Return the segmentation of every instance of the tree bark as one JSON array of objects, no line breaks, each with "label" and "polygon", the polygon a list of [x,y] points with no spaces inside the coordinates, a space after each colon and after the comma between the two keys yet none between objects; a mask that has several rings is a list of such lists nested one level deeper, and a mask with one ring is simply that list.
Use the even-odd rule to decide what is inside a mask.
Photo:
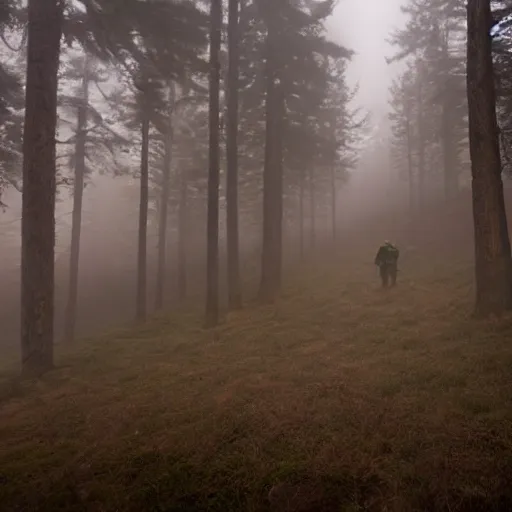
[{"label": "tree bark", "polygon": [[304,239],[305,221],[304,203],[305,189],[305,179],[304,172],[305,171],[301,170],[300,180],[299,201],[299,226],[300,248],[300,252],[301,260],[304,260],[305,256],[305,243]]},{"label": "tree bark", "polygon": [[331,167],[331,211],[332,233],[332,239],[333,243],[336,243],[337,235],[337,200],[336,179],[336,175],[334,167]]},{"label": "tree bark", "polygon": [[86,167],[87,118],[89,99],[89,89],[90,77],[88,56],[85,54],[80,103],[78,108],[75,153],[75,170],[73,196],[72,229],[71,238],[68,295],[65,317],[64,338],[66,342],[73,342],[75,334],[78,289],[79,261],[82,216],[84,184]]},{"label": "tree bark", "polygon": [[504,200],[499,142],[499,133],[496,116],[494,76],[492,57],[492,45],[490,31],[492,24],[490,4],[489,0],[468,0],[467,9],[467,91],[468,95],[470,151],[472,174],[472,184],[475,248],[476,298],[475,311],[477,315],[500,314],[512,308],[512,272],[511,251]]},{"label": "tree bark", "polygon": [[187,265],[186,261],[187,249],[187,235],[188,213],[188,181],[185,169],[182,169],[180,175],[180,195],[178,211],[178,296],[181,301],[187,298]]},{"label": "tree bark", "polygon": [[227,211],[227,263],[228,285],[228,301],[230,309],[239,309],[242,305],[240,283],[238,201],[238,117],[239,47],[239,37],[238,33],[239,15],[239,0],[229,0],[228,15],[228,56],[229,60],[228,75],[227,98],[227,178],[226,189]]},{"label": "tree bark", "polygon": [[175,97],[175,85],[171,82],[169,86],[168,104],[169,110],[167,124],[167,130],[164,141],[164,155],[161,196],[160,201],[160,210],[158,236],[158,254],[157,271],[156,288],[155,307],[157,311],[163,309],[166,272],[167,227],[168,215],[169,192],[172,158],[173,130],[173,117]]},{"label": "tree bark", "polygon": [[145,105],[141,127],[142,142],[141,149],[140,186],[139,221],[138,238],[137,292],[136,303],[136,320],[143,323],[147,317],[147,230],[148,208],[149,168],[149,131],[150,127],[149,114]]},{"label": "tree bark", "polygon": [[28,376],[38,376],[53,367],[54,304],[55,199],[56,185],[55,141],[57,118],[57,94],[60,45],[62,30],[62,12],[58,0],[30,0],[28,6],[28,42],[26,84],[26,104],[23,143],[22,239],[21,262],[21,335],[22,373]]},{"label": "tree bark", "polygon": [[425,173],[426,169],[425,160],[425,141],[424,118],[423,112],[424,104],[423,81],[424,77],[423,72],[423,65],[421,61],[419,63],[419,74],[417,88],[417,119],[418,141],[418,177],[417,184],[418,190],[417,195],[418,203],[417,205],[419,213],[423,210],[425,205]]},{"label": "tree bark", "polygon": [[275,139],[276,137],[275,152],[275,228],[276,232],[274,254],[275,254],[274,265],[274,274],[278,292],[282,284],[283,237],[283,217],[284,213],[283,194],[283,178],[284,174],[283,163],[285,116],[285,102],[284,87],[282,79],[276,90],[277,96],[276,98],[277,104]]},{"label": "tree bark", "polygon": [[205,327],[215,327],[219,320],[219,186],[220,165],[219,136],[220,114],[220,55],[222,20],[222,0],[211,0],[210,23],[210,68],[209,101],[209,159],[208,192],[207,235],[207,281],[205,319]]},{"label": "tree bark", "polygon": [[[459,190],[458,178],[457,155],[457,150],[454,131],[454,106],[453,95],[450,82],[452,78],[447,72],[444,77],[444,87],[442,107],[442,136],[443,154],[444,182],[445,200],[448,202],[456,198]],[[450,54],[449,51],[449,41],[450,35],[448,30],[442,38],[442,50],[443,68],[447,69],[449,65]]]},{"label": "tree bark", "polygon": [[409,197],[409,211],[412,219],[415,214],[415,189],[414,182],[413,159],[413,148],[412,123],[412,108],[410,100],[406,100],[405,110],[406,120],[406,132],[407,154],[407,162]]},{"label": "tree bark", "polygon": [[310,217],[311,221],[310,228],[310,241],[311,249],[314,250],[316,246],[316,199],[314,177],[314,173],[312,169],[310,169],[309,174],[310,196]]},{"label": "tree bark", "polygon": [[266,118],[265,151],[263,181],[263,233],[262,264],[260,288],[260,299],[267,301],[272,301],[279,291],[281,284],[282,252],[282,223],[283,207],[282,202],[283,180],[282,157],[282,137],[284,113],[284,92],[282,83],[278,83],[275,43],[276,29],[274,18],[269,18],[268,23],[266,67]]}]

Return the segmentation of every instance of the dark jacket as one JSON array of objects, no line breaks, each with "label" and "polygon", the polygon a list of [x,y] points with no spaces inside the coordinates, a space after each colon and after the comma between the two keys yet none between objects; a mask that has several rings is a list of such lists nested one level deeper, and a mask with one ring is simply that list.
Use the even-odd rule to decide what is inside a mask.
[{"label": "dark jacket", "polygon": [[396,265],[399,257],[399,250],[395,246],[390,243],[386,243],[380,247],[377,253],[375,260],[375,264],[379,266],[388,265]]}]

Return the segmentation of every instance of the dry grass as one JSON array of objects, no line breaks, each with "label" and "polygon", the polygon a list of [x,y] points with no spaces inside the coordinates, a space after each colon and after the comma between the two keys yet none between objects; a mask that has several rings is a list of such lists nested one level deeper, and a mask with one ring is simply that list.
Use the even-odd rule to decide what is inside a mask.
[{"label": "dry grass", "polygon": [[0,407],[0,502],[2,510],[87,511],[358,511],[442,511],[512,510],[512,319],[484,323],[471,320],[471,268],[431,268],[412,274],[405,268],[399,288],[383,293],[370,268],[341,269],[326,265],[322,271],[303,272],[300,280],[295,280],[275,307],[251,307],[230,316],[215,332],[202,332],[194,315],[178,315],[156,320],[144,330],[117,333],[90,341],[59,357],[59,368],[40,382],[12,384]]}]

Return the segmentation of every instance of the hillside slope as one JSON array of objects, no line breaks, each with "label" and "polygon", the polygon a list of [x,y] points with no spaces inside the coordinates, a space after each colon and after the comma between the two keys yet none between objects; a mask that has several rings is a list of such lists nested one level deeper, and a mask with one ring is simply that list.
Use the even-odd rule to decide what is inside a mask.
[{"label": "hillside slope", "polygon": [[249,306],[243,311],[229,316],[226,323],[213,332],[201,331],[194,313],[156,319],[147,328],[110,334],[87,342],[59,357],[59,368],[39,383],[4,384],[0,413],[0,508],[11,511],[204,511],[313,511],[512,510],[512,319],[481,323],[470,319],[472,269],[465,264],[421,266],[412,256],[404,258],[399,288],[381,291],[372,265],[324,265],[320,271],[302,270],[300,279],[291,280],[281,301],[274,307]]}]

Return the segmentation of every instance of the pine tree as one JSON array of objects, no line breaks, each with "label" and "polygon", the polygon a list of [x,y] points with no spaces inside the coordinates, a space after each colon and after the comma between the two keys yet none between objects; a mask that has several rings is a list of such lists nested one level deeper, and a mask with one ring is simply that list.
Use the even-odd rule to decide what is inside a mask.
[{"label": "pine tree", "polygon": [[[192,63],[201,63],[198,45],[204,45],[205,37],[204,14],[191,2],[170,2],[159,0],[149,3],[138,0],[80,0],[81,6],[74,2],[61,3],[54,0],[44,0],[37,2],[31,0],[28,5],[28,42],[25,122],[23,141],[22,300],[22,331],[21,336],[23,369],[27,373],[39,374],[51,367],[53,356],[53,293],[55,222],[54,216],[56,185],[55,141],[58,74],[61,35],[70,47],[77,40],[91,54],[105,60],[114,60],[127,69],[147,66],[148,62],[163,77],[184,76]],[[1,23],[12,16],[14,2],[3,2],[0,11]]]},{"label": "pine tree", "polygon": [[181,108],[176,110],[176,125],[173,151],[175,155],[175,177],[173,189],[175,189],[178,232],[177,250],[178,254],[178,296],[180,300],[185,299],[187,294],[187,255],[190,242],[199,237],[203,241],[203,231],[199,229],[193,236],[189,229],[191,225],[202,226],[207,213],[205,207],[207,200],[207,176],[204,170],[208,168],[208,156],[209,144],[207,103],[203,95],[196,93],[194,96],[196,101],[188,101],[181,104]]},{"label": "pine tree", "polygon": [[442,185],[446,199],[451,200],[457,195],[459,178],[461,170],[460,154],[467,140],[467,103],[463,92],[465,87],[465,64],[464,45],[465,15],[463,2],[459,0],[409,0],[402,10],[409,17],[405,28],[394,33],[391,40],[397,48],[397,53],[391,61],[405,59],[415,63],[417,83],[416,104],[426,106],[423,110],[416,109],[417,117],[418,142],[425,145],[419,147],[418,175],[419,203],[425,202],[427,184],[432,184],[435,177],[433,170],[427,168],[427,163],[439,157],[442,161],[443,176]]},{"label": "pine tree", "polygon": [[75,332],[78,289],[79,259],[82,216],[83,192],[85,183],[86,165],[86,151],[90,84],[91,78],[91,65],[87,54],[83,58],[82,80],[79,105],[77,111],[77,127],[74,159],[75,163],[75,171],[73,191],[73,208],[69,274],[68,297],[66,308],[64,337],[67,342],[73,341]]},{"label": "pine tree", "polygon": [[417,136],[417,128],[414,117],[415,106],[414,83],[414,68],[410,66],[393,84],[391,88],[391,112],[389,116],[391,122],[392,136],[392,155],[394,162],[398,169],[399,174],[407,179],[409,187],[409,207],[411,218],[415,215],[417,207],[415,183],[417,179],[417,150],[419,143]]},{"label": "pine tree", "polygon": [[239,78],[239,47],[240,43],[239,34],[239,0],[229,0],[228,9],[228,50],[229,58],[227,92],[227,121],[226,148],[227,170],[226,187],[227,217],[228,301],[231,309],[237,309],[241,307],[239,248],[238,195],[238,120],[239,102],[238,98]]},{"label": "pine tree", "polygon": [[[62,53],[60,79],[61,91],[58,97],[59,128],[73,133],[66,140],[58,140],[57,162],[58,182],[72,185],[73,207],[71,233],[68,292],[64,322],[64,338],[68,343],[74,340],[77,309],[80,243],[82,219],[82,207],[84,190],[94,174],[109,172],[116,176],[119,170],[117,154],[126,141],[109,126],[108,119],[98,110],[107,110],[109,98],[100,86],[107,81],[113,68],[103,66],[95,59],[78,49],[72,49]],[[68,179],[66,174],[67,169],[72,169],[73,177]]]},{"label": "pine tree", "polygon": [[[0,208],[5,206],[1,201],[2,193],[6,188],[13,187],[20,189],[20,183],[22,128],[23,114],[22,116],[23,101],[21,73],[19,70],[0,62]],[[11,55],[18,49],[7,41],[10,33],[16,32],[19,27],[18,18],[18,2],[11,0],[2,3],[0,7],[0,30],[4,35],[3,39],[4,44],[0,46],[0,61],[4,55]]]},{"label": "pine tree", "polygon": [[500,7],[493,12],[493,19],[496,24],[493,29],[493,42],[494,64],[496,83],[496,89],[497,113],[500,130],[500,144],[503,168],[509,177],[512,173],[512,82],[511,78],[512,66],[512,32],[510,24],[510,16],[512,13],[512,2],[509,0],[500,2]]},{"label": "pine tree", "polygon": [[138,241],[137,274],[136,313],[136,320],[143,323],[147,317],[147,240],[149,199],[150,149],[150,135],[151,125],[157,111],[162,111],[162,83],[142,71],[140,76],[135,81],[137,92],[136,98],[137,112],[140,124],[141,145],[140,156],[140,187]]},{"label": "pine tree", "polygon": [[260,297],[265,300],[272,300],[277,295],[281,283],[283,220],[283,160],[285,152],[291,106],[296,98],[306,97],[309,89],[316,89],[317,81],[325,83],[325,73],[322,73],[323,65],[319,61],[318,56],[349,56],[347,51],[325,39],[323,21],[332,11],[332,2],[284,2],[276,9],[275,5],[263,0],[258,3],[266,34],[264,51],[265,73],[265,153],[263,183],[263,232],[262,273],[260,287]]},{"label": "pine tree", "polygon": [[176,89],[175,84],[171,82],[167,86],[167,95],[168,113],[163,132],[163,138],[164,152],[159,209],[158,244],[158,255],[156,285],[156,291],[155,310],[163,309],[166,266],[167,230],[168,211],[170,188],[171,171],[173,148],[173,119],[175,104]]},{"label": "pine tree", "polygon": [[469,113],[469,131],[471,164],[473,180],[473,207],[475,234],[476,294],[476,311],[478,315],[500,314],[512,308],[512,262],[502,184],[498,128],[496,114],[494,77],[491,36],[489,30],[492,24],[490,0],[469,0],[467,12],[467,86]]},{"label": "pine tree", "polygon": [[205,323],[207,327],[215,327],[219,320],[219,190],[220,162],[219,139],[220,111],[220,58],[222,19],[222,0],[211,0],[210,15],[210,70],[209,93],[209,158],[208,191],[207,238],[207,277]]},{"label": "pine tree", "polygon": [[55,140],[57,120],[57,85],[62,27],[62,12],[58,0],[28,0],[28,37],[25,120],[23,139],[22,245],[21,272],[21,330],[22,370],[24,374],[38,376],[53,367],[54,270],[55,208],[56,171],[55,166]]}]

